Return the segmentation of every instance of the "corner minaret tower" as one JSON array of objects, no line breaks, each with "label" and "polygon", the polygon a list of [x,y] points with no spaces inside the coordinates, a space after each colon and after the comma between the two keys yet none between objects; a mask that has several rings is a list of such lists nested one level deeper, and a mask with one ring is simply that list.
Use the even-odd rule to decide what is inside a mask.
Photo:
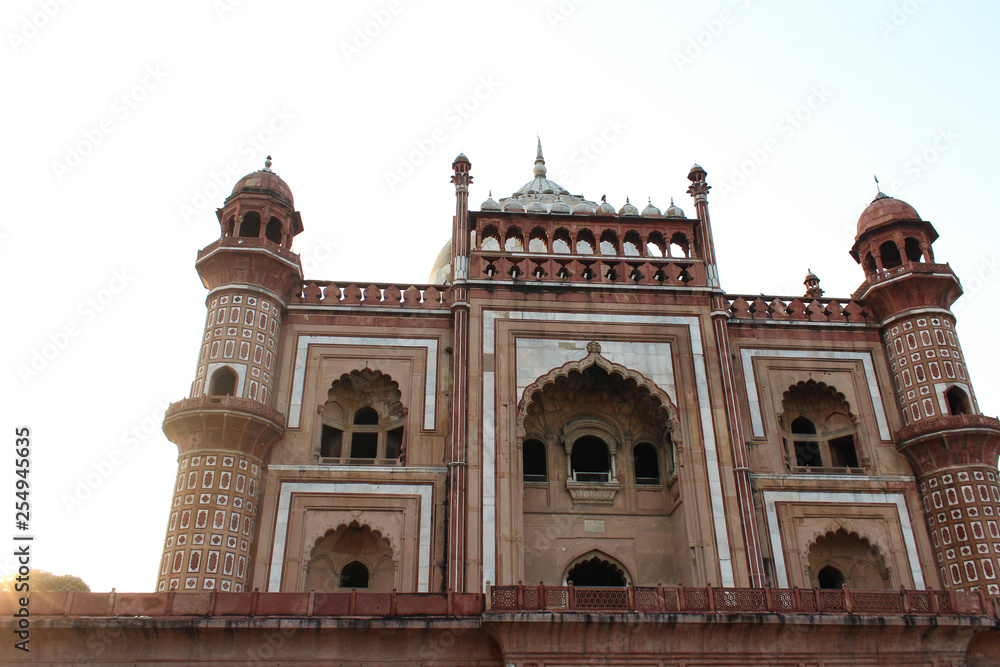
[{"label": "corner minaret tower", "polygon": [[880,194],[860,217],[851,256],[863,266],[866,279],[853,298],[863,299],[880,321],[882,337],[904,426],[895,435],[897,449],[908,458],[918,479],[927,525],[934,548],[942,585],[953,590],[1000,592],[1000,486],[996,469],[1000,447],[1000,421],[980,414],[955,328],[955,318],[949,307],[963,293],[959,280],[948,265],[935,263],[932,246],[938,235],[930,223],[921,219],[908,203]]},{"label": "corner minaret tower", "polygon": [[293,237],[303,230],[288,185],[270,169],[270,155],[263,168],[240,179],[218,213],[221,238],[200,251],[195,265],[208,292],[206,326],[190,397],[168,407],[162,429],[179,450],[178,472],[158,580],[158,590],[245,591],[251,578],[250,566],[255,549],[262,479],[271,448],[284,434],[285,417],[272,407],[281,317],[292,289],[304,279],[298,255],[290,251]]}]

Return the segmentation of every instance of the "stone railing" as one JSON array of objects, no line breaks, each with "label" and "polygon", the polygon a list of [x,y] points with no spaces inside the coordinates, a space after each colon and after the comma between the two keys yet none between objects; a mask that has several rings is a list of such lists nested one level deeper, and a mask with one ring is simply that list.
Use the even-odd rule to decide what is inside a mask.
[{"label": "stone railing", "polygon": [[336,283],[329,281],[310,280],[303,283],[299,291],[291,295],[290,304],[312,304],[332,306],[355,306],[401,308],[450,308],[450,288],[432,285],[420,285],[370,284],[366,286],[352,283]]},{"label": "stone railing", "polygon": [[[480,616],[483,611],[483,595],[475,593],[376,593],[360,592],[326,593],[263,593],[254,591],[243,593],[214,592],[108,593],[72,592],[68,593],[32,593],[31,602],[31,616],[167,617],[190,616],[310,617],[451,616]],[[0,615],[10,617],[18,610],[16,595],[0,593]]]},{"label": "stone railing", "polygon": [[917,435],[934,431],[943,430],[977,427],[1000,431],[1000,421],[996,418],[980,415],[964,414],[966,415],[944,416],[920,420],[897,431],[895,439],[899,442]]},{"label": "stone railing", "polygon": [[1000,599],[977,593],[915,590],[879,591],[842,589],[700,588],[649,586],[605,587],[547,586],[491,586],[488,612],[626,612],[659,613],[776,613],[899,615],[967,615],[1000,618]]},{"label": "stone railing", "polygon": [[908,273],[921,274],[946,273],[953,273],[949,264],[927,263],[915,263],[908,266],[901,266],[878,272],[867,278],[863,284],[856,290],[855,295],[863,294],[866,291],[873,285],[893,279]]},{"label": "stone railing", "polygon": [[199,259],[220,247],[229,248],[262,248],[271,251],[292,262],[297,264],[299,261],[299,255],[267,239],[261,238],[235,237],[223,237],[199,251],[197,257]]},{"label": "stone railing", "polygon": [[494,252],[477,250],[472,252],[470,259],[469,280],[517,281],[526,284],[551,283],[585,283],[599,285],[694,286],[707,285],[703,260],[686,258],[655,258],[622,256],[514,253]]},{"label": "stone railing", "polygon": [[807,297],[785,297],[738,295],[731,295],[727,297],[729,311],[736,320],[810,321],[819,322],[855,323],[876,322],[874,318],[866,309],[863,303],[849,299],[843,300],[829,298],[811,299]]},{"label": "stone railing", "polygon": [[285,420],[284,415],[277,410],[251,399],[231,396],[198,396],[200,397],[189,398],[170,404],[165,413],[165,419],[184,411],[195,410],[234,410],[256,414],[283,427]]}]

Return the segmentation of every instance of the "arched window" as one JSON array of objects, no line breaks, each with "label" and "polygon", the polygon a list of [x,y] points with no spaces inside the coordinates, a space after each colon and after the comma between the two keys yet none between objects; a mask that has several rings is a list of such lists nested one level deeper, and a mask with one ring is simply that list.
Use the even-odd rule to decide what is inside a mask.
[{"label": "arched window", "polygon": [[571,456],[571,468],[574,482],[611,482],[611,467],[609,451],[606,443],[598,437],[592,436],[585,436],[578,439],[573,446]]},{"label": "arched window", "polygon": [[667,245],[663,236],[663,235],[658,232],[653,232],[649,234],[647,241],[647,250],[650,257],[662,257],[666,256]]},{"label": "arched window", "polygon": [[504,249],[509,252],[523,252],[525,248],[524,243],[523,235],[520,229],[516,227],[512,227],[506,231],[506,235]]},{"label": "arched window", "polygon": [[594,254],[594,249],[596,244],[593,234],[587,230],[583,230],[577,234],[576,252],[579,254]]},{"label": "arched window", "polygon": [[256,212],[248,212],[243,216],[243,220],[240,226],[239,236],[246,238],[258,238],[260,235],[260,228],[261,222],[260,215]]},{"label": "arched window", "polygon": [[546,448],[543,442],[536,439],[529,439],[524,441],[522,449],[523,465],[523,482],[543,482],[547,481],[547,471]]},{"label": "arched window", "polygon": [[557,229],[554,235],[552,248],[554,253],[564,254],[568,254],[571,252],[572,244],[572,240],[567,230],[563,228]]},{"label": "arched window", "polygon": [[871,253],[867,253],[864,258],[863,263],[863,268],[866,274],[873,274],[877,272],[877,265],[873,255]]},{"label": "arched window", "polygon": [[265,231],[265,235],[267,239],[276,244],[280,244],[282,240],[282,228],[280,220],[273,216],[269,221]]},{"label": "arched window", "polygon": [[494,226],[489,226],[484,228],[482,233],[481,248],[484,250],[497,251],[501,250],[499,238],[500,238],[498,230]]},{"label": "arched window", "polygon": [[915,238],[911,237],[906,237],[904,244],[904,250],[909,262],[918,263],[922,261],[922,252],[919,241]]},{"label": "arched window", "polygon": [[377,425],[379,421],[378,412],[373,408],[365,406],[359,409],[355,412],[353,423],[356,425]]},{"label": "arched window", "polygon": [[619,245],[617,235],[611,230],[606,230],[602,233],[599,247],[601,255],[619,255]]},{"label": "arched window", "polygon": [[229,216],[226,226],[225,231],[225,235],[229,237],[233,237],[235,226],[235,221],[234,216]]},{"label": "arched window", "polygon": [[642,245],[641,239],[636,231],[633,230],[626,233],[623,248],[623,252],[625,256],[641,256],[640,248]]},{"label": "arched window", "polygon": [[886,241],[880,245],[879,252],[883,269],[891,269],[902,265],[902,261],[898,246],[894,241]]},{"label": "arched window", "polygon": [[818,587],[822,589],[841,589],[846,581],[844,574],[836,567],[828,565],[822,568],[817,575],[818,583]]},{"label": "arched window", "polygon": [[342,567],[340,577],[340,587],[345,589],[350,588],[368,588],[369,582],[369,570],[365,565],[358,561],[354,561]]},{"label": "arched window", "polygon": [[954,416],[968,414],[972,413],[970,402],[965,392],[956,386],[952,386],[944,393],[948,404],[949,413]]},{"label": "arched window", "polygon": [[658,485],[660,482],[660,475],[657,452],[653,445],[646,443],[639,443],[633,449],[633,458],[635,474],[635,481],[636,485]]},{"label": "arched window", "polygon": [[670,257],[689,257],[690,249],[689,241],[684,233],[680,232],[675,232],[672,236],[668,250]]},{"label": "arched window", "polygon": [[591,558],[580,562],[573,566],[567,574],[566,579],[575,586],[625,586],[627,582],[624,571],[610,562],[595,555]]},{"label": "arched window", "polygon": [[401,395],[397,384],[388,376],[378,371],[365,369],[344,375],[332,385],[322,412],[319,454],[321,463],[361,465],[369,464],[398,465],[405,454],[404,423],[405,412],[400,399]]},{"label": "arched window", "polygon": [[780,418],[786,429],[784,436],[786,444],[790,441],[792,445],[787,452],[789,467],[796,468],[795,472],[841,472],[859,469],[857,429],[844,396],[828,385],[810,380],[791,387],[784,395],[782,403],[784,410]]},{"label": "arched window", "polygon": [[235,395],[238,378],[237,374],[231,367],[225,366],[216,370],[211,377],[208,394],[212,396],[231,396]]},{"label": "arched window", "polygon": [[546,232],[541,228],[534,228],[531,232],[528,244],[528,251],[534,253],[544,253],[548,252],[548,246]]}]

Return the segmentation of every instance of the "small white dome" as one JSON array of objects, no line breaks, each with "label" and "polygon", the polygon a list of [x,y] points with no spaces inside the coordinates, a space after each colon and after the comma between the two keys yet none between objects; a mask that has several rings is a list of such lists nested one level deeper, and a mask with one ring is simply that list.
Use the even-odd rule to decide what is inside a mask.
[{"label": "small white dome", "polygon": [[502,210],[512,212],[524,212],[524,208],[521,203],[515,200],[510,200],[503,204]]},{"label": "small white dome", "polygon": [[639,212],[637,208],[630,204],[628,197],[625,204],[619,211],[619,216],[638,216]]},{"label": "small white dome", "polygon": [[670,206],[666,209],[665,216],[667,217],[684,218],[686,217],[683,210],[678,207],[674,204],[673,198],[671,198]]},{"label": "small white dome", "polygon": [[528,204],[526,211],[533,213],[546,213],[547,209],[543,203],[537,201],[533,201]]},{"label": "small white dome", "polygon": [[616,212],[613,206],[604,201],[603,200],[597,210],[598,215],[615,215]]},{"label": "small white dome", "polygon": [[500,211],[500,206],[491,196],[480,205],[480,210]]},{"label": "small white dome", "polygon": [[550,211],[551,213],[566,214],[571,214],[571,209],[567,204],[561,200],[558,200],[552,204]]},{"label": "small white dome", "polygon": [[573,214],[588,215],[594,215],[594,210],[588,203],[582,202],[573,207],[572,212]]},{"label": "small white dome", "polygon": [[660,217],[662,214],[658,208],[651,204],[651,200],[643,210],[641,214],[644,217]]}]

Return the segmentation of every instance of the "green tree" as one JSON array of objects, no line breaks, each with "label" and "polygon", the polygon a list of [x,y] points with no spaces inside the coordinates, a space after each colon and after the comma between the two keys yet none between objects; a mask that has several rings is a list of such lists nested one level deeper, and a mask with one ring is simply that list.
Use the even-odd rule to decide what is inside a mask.
[{"label": "green tree", "polygon": [[[64,592],[75,591],[90,592],[90,587],[79,577],[72,575],[57,575],[44,570],[30,569],[26,580],[30,587],[30,592]],[[0,592],[9,592],[16,591],[15,587],[18,583],[19,574],[12,574],[0,580]]]}]

